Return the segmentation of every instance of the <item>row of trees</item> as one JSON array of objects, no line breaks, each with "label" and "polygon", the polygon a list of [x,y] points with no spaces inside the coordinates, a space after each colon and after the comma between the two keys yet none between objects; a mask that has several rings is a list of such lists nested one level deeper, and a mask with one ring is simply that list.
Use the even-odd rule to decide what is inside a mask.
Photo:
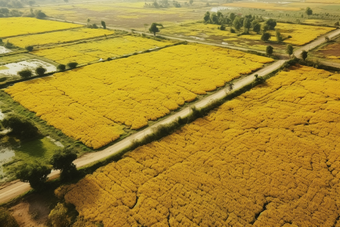
[{"label": "row of trees", "polygon": [[[90,28],[96,28],[94,29],[98,28],[97,24],[94,23],[94,24],[89,23],[91,22],[90,18],[88,18],[87,21],[87,27]],[[102,24],[103,29],[106,29],[106,25],[105,21],[101,21],[101,26]]]},{"label": "row of trees", "polygon": [[31,8],[29,13],[24,14],[23,12],[14,9],[10,10],[7,8],[0,8],[0,17],[18,17],[22,16],[27,17],[35,17],[39,19],[42,19],[46,17],[46,14],[40,10],[35,10]]},{"label": "row of trees", "polygon": [[[32,70],[29,69],[25,69],[20,71],[19,70],[18,75],[21,77],[26,79],[32,77],[33,73],[32,74]],[[47,71],[44,67],[40,66],[35,69],[35,73],[39,76],[41,76],[45,75],[46,71]],[[69,69],[73,69],[77,67],[78,63],[76,62],[71,62],[67,64],[67,65]],[[56,68],[60,71],[65,71],[66,69],[66,65],[62,64],[61,64]]]},{"label": "row of trees", "polygon": [[220,12],[214,13],[206,12],[203,18],[204,22],[205,23],[221,25],[220,29],[225,31],[226,25],[231,27],[231,32],[235,32],[235,30],[239,32],[242,27],[243,29],[243,33],[247,35],[252,27],[253,31],[259,34],[262,30],[263,33],[269,30],[275,30],[277,23],[274,19],[269,19],[265,21],[262,17],[260,17],[253,15],[248,15],[242,16],[234,14],[236,13],[231,13],[228,15],[222,15],[224,14]]},{"label": "row of trees", "polygon": [[[149,4],[147,3],[145,3],[144,7],[147,8],[166,8],[173,7],[180,8],[182,6],[178,1],[174,0],[171,3],[167,0],[158,0],[160,1],[155,0],[154,2]],[[187,6],[192,5],[194,1],[193,0],[189,0],[189,2],[186,2],[184,3],[186,7]]]},{"label": "row of trees", "polygon": [[[293,46],[290,44],[289,45],[288,44],[286,48],[286,52],[291,58],[292,53],[293,55],[294,50]],[[270,56],[273,54],[274,48],[270,45],[266,47],[266,53],[269,57]],[[308,56],[308,52],[304,50],[301,54],[301,58],[305,61]]]}]

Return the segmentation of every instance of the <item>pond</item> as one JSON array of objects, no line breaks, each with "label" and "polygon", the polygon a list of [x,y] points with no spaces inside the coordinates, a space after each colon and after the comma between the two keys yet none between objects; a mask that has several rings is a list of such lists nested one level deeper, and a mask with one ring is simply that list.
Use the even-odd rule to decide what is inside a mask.
[{"label": "pond", "polygon": [[0,46],[0,54],[2,54],[12,52],[12,51],[2,46]]},{"label": "pond", "polygon": [[0,181],[1,183],[4,179],[5,181],[5,176],[3,168],[3,165],[8,162],[12,160],[12,159],[15,155],[15,151],[9,148],[0,147]]}]

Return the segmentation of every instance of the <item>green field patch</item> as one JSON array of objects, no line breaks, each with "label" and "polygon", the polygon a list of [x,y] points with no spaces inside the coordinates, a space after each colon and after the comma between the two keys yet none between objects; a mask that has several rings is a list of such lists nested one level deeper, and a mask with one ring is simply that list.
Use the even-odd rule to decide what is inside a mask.
[{"label": "green field patch", "polygon": [[19,148],[15,148],[15,157],[19,159],[24,161],[31,160],[38,160],[44,162],[48,162],[48,161],[57,150],[62,148],[55,145],[51,140],[46,137],[42,138],[41,138],[26,142],[22,143]]},{"label": "green field patch", "polygon": [[4,70],[9,68],[8,67],[1,65],[0,66],[0,70]]}]

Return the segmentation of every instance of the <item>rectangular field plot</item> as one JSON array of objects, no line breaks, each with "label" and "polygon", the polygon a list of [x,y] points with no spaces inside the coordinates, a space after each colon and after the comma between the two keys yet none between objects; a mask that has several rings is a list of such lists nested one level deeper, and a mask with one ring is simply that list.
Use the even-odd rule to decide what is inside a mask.
[{"label": "rectangular field plot", "polygon": [[[250,31],[248,35],[241,35],[239,36],[235,33],[231,33],[229,27],[226,27],[226,30],[222,30],[218,29],[219,25],[198,23],[192,23],[188,24],[185,24],[174,26],[167,27],[161,30],[161,34],[178,35],[183,35],[196,38],[225,42],[232,44],[237,45],[244,42],[248,40],[256,42],[246,47],[253,48],[253,44],[259,45],[260,44],[264,45],[262,49],[265,49],[265,43],[261,41],[261,35],[256,33],[257,32]],[[279,30],[284,40],[284,43],[287,43],[298,46],[303,45],[312,41],[318,37],[331,31],[336,28],[328,27],[314,26],[295,24],[281,23],[277,23],[275,29]],[[273,31],[268,31],[271,35],[271,41],[276,41],[276,31],[272,30]],[[282,45],[284,49],[286,47]]]},{"label": "rectangular field plot", "polygon": [[197,96],[225,85],[225,83],[262,67],[264,63],[272,62],[272,59],[223,48],[200,45],[178,45],[157,51],[116,60],[95,64],[74,70],[56,74],[52,77],[38,79],[26,82],[18,83],[6,90],[14,99],[27,108],[55,127],[62,130],[65,134],[81,141],[88,146],[98,148],[116,139],[123,133],[122,127],[127,126],[135,130],[147,125],[149,120],[156,120],[168,114],[186,103],[195,100]]},{"label": "rectangular field plot", "polygon": [[49,44],[62,43],[79,40],[97,37],[114,34],[114,31],[107,30],[101,29],[80,28],[76,29],[73,29],[61,31],[52,32],[40,34],[28,35],[10,38],[5,40],[5,42],[8,41],[16,46],[23,48],[27,46],[36,46]]},{"label": "rectangular field plot", "polygon": [[340,164],[339,147],[340,125],[340,75],[314,68],[297,66],[281,72],[262,85],[226,103],[205,117],[197,120],[166,137],[138,148],[126,154],[124,158],[99,169],[73,185],[63,186],[55,191],[58,196],[64,196],[66,202],[74,204],[81,217],[88,221],[103,222],[103,226],[169,226],[206,226],[275,226],[279,223],[293,223],[297,226],[315,226],[332,227],[337,220],[340,209],[338,205],[339,197]]},{"label": "rectangular field plot", "polygon": [[60,22],[45,20],[38,19],[26,17],[11,17],[9,18],[0,18],[0,37],[3,38],[13,36],[28,34],[40,33],[42,32],[53,31],[72,28],[81,27],[82,27],[82,25]]},{"label": "rectangular field plot", "polygon": [[109,39],[104,39],[99,41],[82,43],[78,44],[70,45],[48,49],[40,50],[32,52],[36,55],[44,57],[52,60],[58,63],[62,64],[66,64],[70,62],[77,62],[80,64],[96,61],[103,59],[111,58],[134,53],[146,50],[173,44],[173,42],[167,41],[158,41],[151,39],[132,36],[125,36]]}]

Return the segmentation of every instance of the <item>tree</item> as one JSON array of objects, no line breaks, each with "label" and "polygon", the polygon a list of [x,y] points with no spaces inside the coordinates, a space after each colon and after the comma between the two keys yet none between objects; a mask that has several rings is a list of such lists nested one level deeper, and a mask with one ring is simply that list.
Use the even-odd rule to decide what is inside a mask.
[{"label": "tree", "polygon": [[233,22],[236,17],[235,13],[230,13],[229,17],[231,21],[232,24]]},{"label": "tree", "polygon": [[48,214],[48,219],[50,223],[53,227],[61,227],[70,226],[71,224],[71,219],[67,214],[68,210],[66,206],[62,203],[57,203],[57,205],[51,211],[49,215]]},{"label": "tree", "polygon": [[275,28],[277,24],[276,20],[272,19],[268,19],[265,23],[267,26],[268,24],[269,30],[275,30]]},{"label": "tree", "polygon": [[76,68],[78,64],[77,62],[71,62],[67,64],[68,67],[72,69]]},{"label": "tree", "polygon": [[210,13],[210,22],[214,24],[218,24],[218,17],[216,13],[212,13],[211,15]]},{"label": "tree", "polygon": [[273,50],[274,48],[273,47],[269,45],[269,46],[266,47],[266,53],[269,57],[270,56],[273,54]]},{"label": "tree", "polygon": [[307,12],[305,13],[309,16],[313,14],[313,12],[311,8],[309,7],[307,7],[305,12]]},{"label": "tree", "polygon": [[221,27],[220,25],[219,29],[224,31],[226,28],[227,27],[223,24],[221,24]]},{"label": "tree", "polygon": [[77,172],[76,166],[72,163],[77,157],[77,154],[74,152],[68,149],[65,149],[61,151],[57,151],[52,157],[50,161],[50,163],[53,167],[53,169],[57,169],[61,170],[61,180],[68,179],[72,179],[72,178]]},{"label": "tree", "polygon": [[104,29],[106,29],[106,23],[103,21],[101,21],[101,24]]},{"label": "tree", "polygon": [[243,22],[243,25],[244,31],[247,35],[249,32],[249,30],[251,26],[251,23],[249,18],[245,18]]},{"label": "tree", "polygon": [[233,27],[238,31],[239,31],[242,25],[242,24],[239,17],[236,17],[233,22]]},{"label": "tree", "polygon": [[28,139],[33,138],[39,135],[39,131],[37,127],[34,126],[31,122],[26,119],[20,118],[19,116],[13,115],[9,115],[4,119],[2,121],[2,126],[6,128],[10,128],[11,130],[10,134],[20,139]]},{"label": "tree", "polygon": [[36,190],[40,190],[44,188],[44,185],[48,175],[51,171],[51,168],[37,161],[36,161],[32,163],[22,163],[14,167],[15,176],[19,179],[24,182],[29,182],[30,186],[34,189]]},{"label": "tree", "polygon": [[42,19],[46,17],[47,15],[40,10],[37,10],[35,13],[35,17],[38,19]]},{"label": "tree", "polygon": [[263,77],[259,77],[258,74],[253,75],[255,76],[255,84],[260,84],[265,82],[265,79]]},{"label": "tree", "polygon": [[26,79],[31,77],[32,75],[32,74],[31,70],[27,69],[25,69],[18,72],[18,73],[21,77]]},{"label": "tree", "polygon": [[8,210],[2,207],[0,207],[0,226],[9,227],[19,227],[19,226],[15,219],[10,213]]},{"label": "tree", "polygon": [[269,30],[269,26],[267,24],[263,23],[261,26],[262,33],[264,33]]},{"label": "tree", "polygon": [[293,47],[290,43],[289,46],[288,44],[286,48],[286,52],[290,57],[293,53]]},{"label": "tree", "polygon": [[302,59],[305,61],[308,56],[308,52],[304,50],[303,50],[301,54]]},{"label": "tree", "polygon": [[65,71],[66,67],[64,64],[59,64],[57,67],[58,70],[61,71]]},{"label": "tree", "polygon": [[210,13],[211,12],[207,11],[204,16],[204,18],[203,18],[205,23],[209,23],[210,21]]},{"label": "tree", "polygon": [[35,47],[31,46],[26,46],[25,49],[30,52],[34,50],[32,49]]},{"label": "tree", "polygon": [[266,42],[267,41],[271,38],[271,34],[269,33],[265,33],[261,36],[261,40]]},{"label": "tree", "polygon": [[190,5],[192,5],[194,1],[192,0],[189,1]]},{"label": "tree", "polygon": [[158,31],[159,32],[160,31],[158,27],[157,28],[157,23],[152,23],[152,24],[149,29],[149,33],[150,32],[154,34],[154,37]]},{"label": "tree", "polygon": [[276,30],[276,38],[278,43],[280,43],[284,40],[283,39],[280,32],[278,31],[280,30]]},{"label": "tree", "polygon": [[36,71],[35,69],[37,75],[41,76],[45,74],[46,70],[44,67],[40,66],[37,68],[36,67]]},{"label": "tree", "polygon": [[256,20],[255,20],[253,21],[252,21],[251,25],[253,29],[253,31],[257,33],[258,35],[261,30],[261,26],[260,23]]}]

